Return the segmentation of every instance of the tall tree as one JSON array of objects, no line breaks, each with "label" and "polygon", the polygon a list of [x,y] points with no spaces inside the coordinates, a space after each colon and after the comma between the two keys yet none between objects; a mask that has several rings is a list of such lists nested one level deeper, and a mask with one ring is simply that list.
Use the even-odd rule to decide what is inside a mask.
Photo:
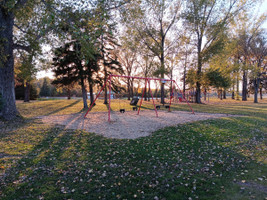
[{"label": "tall tree", "polygon": [[70,99],[71,95],[70,93],[71,89],[75,82],[78,82],[78,68],[73,63],[73,62],[75,58],[75,53],[72,49],[72,43],[68,43],[61,47],[57,48],[55,51],[55,55],[53,59],[53,66],[52,71],[54,72],[55,78],[52,83],[53,84],[57,85],[64,88],[67,88],[68,92],[68,99]]},{"label": "tall tree", "polygon": [[247,1],[235,0],[226,0],[228,1],[220,0],[216,1],[212,0],[204,0],[200,1],[196,0],[187,0],[186,10],[184,15],[185,23],[193,35],[193,39],[195,40],[195,46],[197,53],[197,71],[196,94],[196,103],[201,103],[201,84],[202,70],[204,63],[208,62],[211,57],[219,52],[222,48],[224,43],[223,42],[224,34],[229,22],[241,9],[245,8]]},{"label": "tall tree", "polygon": [[[43,1],[23,0],[15,0],[13,1],[1,1],[0,6],[0,75],[0,91],[2,94],[4,106],[0,113],[0,117],[7,119],[11,119],[17,116],[18,112],[16,108],[15,100],[14,85],[14,59],[13,52],[18,49],[23,50],[29,52],[39,46],[40,39],[47,33],[47,26],[43,26],[45,21],[49,20],[49,13],[43,5]],[[48,1],[51,3],[54,1]]]},{"label": "tall tree", "polygon": [[[136,40],[138,40],[150,51],[152,55],[158,58],[160,62],[159,68],[156,70],[162,79],[167,72],[165,65],[165,57],[167,56],[169,48],[174,44],[173,40],[175,40],[174,37],[170,37],[170,33],[172,28],[174,28],[179,18],[179,14],[181,6],[181,2],[178,0],[173,1],[159,0],[154,1],[150,0],[145,0],[138,2],[134,2],[130,4],[126,14],[124,12],[125,20],[125,24],[129,27],[129,31],[131,28],[133,33],[132,35],[136,37]],[[161,103],[165,104],[164,103],[164,83],[161,84]]]},{"label": "tall tree", "polygon": [[49,86],[49,78],[47,77],[45,77],[39,94],[41,97],[46,97],[51,96],[51,92]]},{"label": "tall tree", "polygon": [[[130,76],[134,76],[135,73],[137,68],[136,66],[137,58],[137,52],[134,50],[129,49],[126,47],[127,48],[122,48],[119,54],[119,61],[124,69],[124,71],[123,75]],[[130,98],[133,98],[133,78],[126,78],[124,82],[126,83],[127,87],[128,96],[128,100],[130,100]]]},{"label": "tall tree", "polygon": [[267,68],[267,67],[264,62],[267,58],[267,38],[265,37],[266,33],[267,32],[263,32],[258,35],[255,38],[251,43],[250,45],[251,55],[250,60],[252,67],[253,65],[252,72],[252,78],[254,89],[254,103],[258,103],[258,91],[260,87],[260,83],[262,79],[263,81],[265,74],[266,76]]},{"label": "tall tree", "polygon": [[86,74],[84,64],[84,60],[82,59],[81,44],[77,41],[72,41],[61,47],[56,50],[56,58],[55,56],[53,65],[55,66],[53,70],[55,73],[57,79],[54,82],[54,84],[61,84],[67,86],[69,86],[74,83],[78,81],[80,83],[82,91],[84,108],[88,108],[87,101],[87,95],[85,82],[86,78]]},{"label": "tall tree", "polygon": [[[237,77],[242,75],[242,101],[246,101],[248,94],[248,80],[249,74],[252,68],[251,61],[251,44],[255,38],[261,30],[261,26],[266,18],[266,14],[261,15],[259,16],[254,14],[254,17],[252,14],[254,10],[251,11],[243,10],[231,23],[229,34],[232,40],[232,53],[232,57],[235,64],[236,65],[235,70],[236,73],[240,72],[240,75],[237,74]],[[239,84],[236,84],[237,88],[239,87]]]}]

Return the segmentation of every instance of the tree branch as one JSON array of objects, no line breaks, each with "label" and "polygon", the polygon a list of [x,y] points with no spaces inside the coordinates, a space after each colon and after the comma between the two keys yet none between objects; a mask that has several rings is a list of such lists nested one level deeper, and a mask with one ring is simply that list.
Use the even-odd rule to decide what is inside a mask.
[{"label": "tree branch", "polygon": [[18,44],[13,44],[13,49],[24,50],[28,52],[30,52],[31,51],[31,47],[30,46],[26,46]]},{"label": "tree branch", "polygon": [[14,7],[16,10],[20,9],[20,8],[24,7],[24,5],[29,1],[27,0],[18,0]]}]

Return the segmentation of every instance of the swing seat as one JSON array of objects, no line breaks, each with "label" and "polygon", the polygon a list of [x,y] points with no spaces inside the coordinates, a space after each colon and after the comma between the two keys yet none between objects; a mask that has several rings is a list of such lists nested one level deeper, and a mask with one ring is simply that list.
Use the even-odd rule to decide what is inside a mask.
[{"label": "swing seat", "polygon": [[136,106],[139,100],[138,98],[133,98],[130,103],[130,105],[135,106]]},{"label": "swing seat", "polygon": [[124,113],[125,111],[125,109],[120,109],[120,113]]},{"label": "swing seat", "polygon": [[166,105],[165,107],[166,109],[170,108],[170,105]]}]

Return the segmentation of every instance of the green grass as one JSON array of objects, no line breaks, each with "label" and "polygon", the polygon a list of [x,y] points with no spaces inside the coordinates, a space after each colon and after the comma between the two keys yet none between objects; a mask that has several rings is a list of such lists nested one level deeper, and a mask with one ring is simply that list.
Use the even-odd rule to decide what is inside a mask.
[{"label": "green grass", "polygon": [[[158,199],[265,199],[267,195],[267,156],[266,134],[267,130],[267,101],[265,100],[258,104],[250,102],[221,101],[213,100],[210,104],[192,105],[195,111],[217,113],[224,113],[244,115],[243,117],[226,118],[185,124],[159,130],[148,137],[131,140],[108,139],[88,132],[68,130],[61,126],[44,125],[40,120],[30,118],[40,115],[53,115],[78,113],[82,111],[82,101],[76,100],[52,100],[50,101],[37,101],[30,103],[19,103],[18,108],[25,119],[18,122],[1,122],[0,127],[0,174],[0,199]],[[117,102],[112,105],[112,110],[117,111],[121,106],[130,109],[128,103]],[[107,107],[99,102],[92,111],[106,111]],[[176,110],[189,110],[185,104],[174,104]],[[154,108],[150,103],[146,103],[143,108]]]}]

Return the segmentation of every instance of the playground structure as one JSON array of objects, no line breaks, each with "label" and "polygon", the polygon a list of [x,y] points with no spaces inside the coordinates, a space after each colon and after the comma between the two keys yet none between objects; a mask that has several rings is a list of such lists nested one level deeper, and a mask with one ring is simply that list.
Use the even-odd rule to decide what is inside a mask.
[{"label": "playground structure", "polygon": [[[165,107],[170,113],[171,109],[172,101],[173,101],[175,96],[174,91],[175,85],[180,92],[179,96],[178,94],[177,96],[177,100],[178,98],[181,103],[181,101],[185,101],[191,110],[193,115],[194,113],[195,115],[194,111],[185,97],[185,96],[179,87],[175,80],[157,78],[145,77],[128,76],[120,75],[110,74],[102,87],[93,102],[84,116],[85,119],[87,115],[91,110],[95,104],[96,101],[107,86],[108,100],[108,120],[110,123],[111,119],[111,104],[112,84],[112,80],[114,77],[121,78],[132,79],[132,80],[136,79],[141,80],[145,80],[145,85],[142,92],[142,97],[141,97],[139,106],[137,108],[137,104],[139,100],[138,98],[133,98],[130,104],[135,107],[132,109],[137,111],[137,115],[139,115],[140,111],[143,101],[144,95],[146,91],[147,85],[149,89],[148,93],[152,96],[151,97],[156,116],[158,118],[158,114],[157,110],[161,107],[160,106],[156,106],[155,103],[152,90],[150,89],[151,87],[150,81],[160,81],[160,83],[167,83],[167,82],[171,83],[171,86],[168,105],[165,105]],[[119,112],[124,113],[125,111],[126,110],[122,108],[120,108]]]}]

